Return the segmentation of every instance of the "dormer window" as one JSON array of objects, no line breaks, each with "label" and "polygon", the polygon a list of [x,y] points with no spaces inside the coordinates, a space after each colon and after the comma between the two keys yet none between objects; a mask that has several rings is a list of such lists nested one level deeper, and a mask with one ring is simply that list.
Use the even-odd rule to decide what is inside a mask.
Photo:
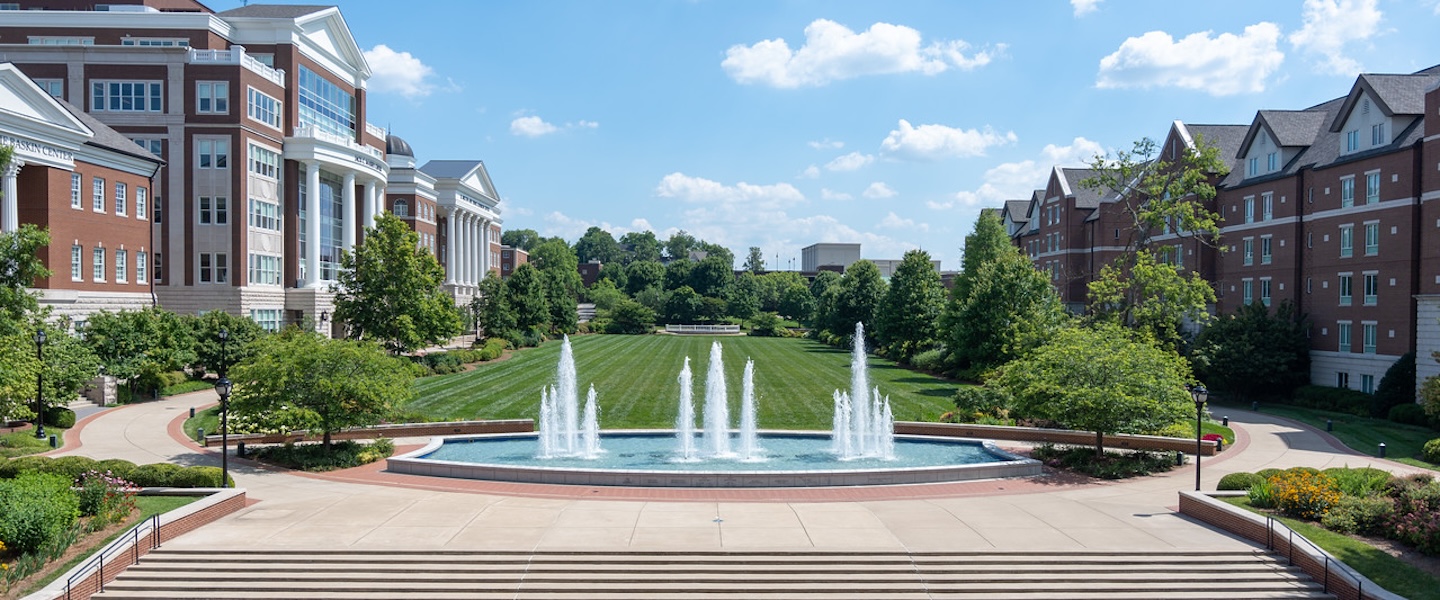
[{"label": "dormer window", "polygon": [[1248,159],[1247,173],[1250,178],[1259,174],[1259,157],[1252,157]]},{"label": "dormer window", "polygon": [[1372,146],[1382,146],[1388,143],[1385,133],[1385,123],[1378,123],[1373,125],[1372,126]]},{"label": "dormer window", "polygon": [[1345,152],[1353,152],[1359,149],[1359,130],[1355,130],[1347,131],[1345,135]]},{"label": "dormer window", "polygon": [[1267,154],[1267,172],[1275,172],[1278,168],[1278,153],[1272,151]]}]

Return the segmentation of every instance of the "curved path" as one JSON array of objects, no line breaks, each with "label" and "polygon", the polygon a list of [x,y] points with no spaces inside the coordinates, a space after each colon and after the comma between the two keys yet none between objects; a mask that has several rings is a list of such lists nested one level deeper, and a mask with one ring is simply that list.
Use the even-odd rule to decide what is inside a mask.
[{"label": "curved path", "polygon": [[[1073,483],[1053,478],[916,486],[885,499],[850,500],[845,489],[820,490],[799,501],[732,501],[719,492],[706,500],[596,498],[596,488],[528,489],[506,495],[474,482],[426,478],[416,487],[402,476],[363,469],[322,476],[267,470],[246,461],[231,461],[231,473],[256,504],[167,544],[175,548],[356,548],[557,550],[561,549],[694,550],[792,549],[944,551],[1011,550],[1100,550],[1251,549],[1250,544],[1175,514],[1176,491],[1193,488],[1194,472],[1191,468],[1125,482]],[[143,462],[219,465],[218,453],[196,447],[179,433],[179,424],[190,409],[215,403],[214,391],[206,391],[103,411],[72,429],[60,453]],[[1419,469],[1346,450],[1327,435],[1270,415],[1234,410],[1228,412],[1238,437],[1235,447],[1203,463],[1204,486],[1211,490],[1222,474],[1270,467],[1368,465],[1406,473]]]}]

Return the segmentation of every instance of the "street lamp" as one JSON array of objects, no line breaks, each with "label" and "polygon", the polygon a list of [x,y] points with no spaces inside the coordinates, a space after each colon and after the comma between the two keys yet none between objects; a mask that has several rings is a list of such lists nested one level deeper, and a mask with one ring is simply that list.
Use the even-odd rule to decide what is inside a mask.
[{"label": "street lamp", "polygon": [[1203,384],[1198,384],[1190,387],[1190,392],[1196,408],[1196,484],[1195,489],[1197,492],[1201,490],[1201,459],[1202,437],[1202,424],[1204,407],[1208,398],[1208,391]]},{"label": "street lamp", "polygon": [[35,438],[42,440],[45,436],[43,425],[43,373],[44,369],[43,352],[43,347],[47,340],[47,335],[43,326],[38,326],[34,337],[37,353],[37,384],[35,406],[35,415],[34,422],[36,430]]},{"label": "street lamp", "polygon": [[220,398],[221,410],[221,420],[220,427],[222,434],[222,474],[221,487],[229,487],[228,468],[228,399],[232,390],[232,385],[227,377],[222,376],[216,383],[215,388]]},{"label": "street lamp", "polygon": [[225,378],[228,370],[228,355],[227,351],[228,341],[228,331],[222,328],[218,332],[218,337],[221,347],[221,354],[219,368],[219,373],[220,378]]}]

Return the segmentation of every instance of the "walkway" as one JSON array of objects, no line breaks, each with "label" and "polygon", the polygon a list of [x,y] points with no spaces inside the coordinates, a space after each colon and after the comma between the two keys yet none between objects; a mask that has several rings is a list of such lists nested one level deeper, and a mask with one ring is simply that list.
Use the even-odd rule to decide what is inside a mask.
[{"label": "walkway", "polygon": [[[1175,514],[1176,491],[1193,487],[1193,469],[1119,483],[978,482],[978,493],[898,500],[774,502],[628,500],[519,496],[370,484],[267,470],[232,460],[232,474],[257,504],[167,544],[167,548],[306,548],[506,550],[785,550],[947,551],[1008,550],[1245,550],[1251,545]],[[105,411],[83,424],[62,452],[102,458],[124,458],[138,463],[170,461],[182,464],[219,464],[218,456],[181,441],[179,416],[215,401],[214,392],[207,391]],[[1276,466],[1374,466],[1407,473],[1415,468],[1339,450],[1320,433],[1247,411],[1228,411],[1240,437],[1233,449],[1204,462],[1204,486],[1210,490],[1224,473]],[[468,482],[431,478],[428,486],[464,490]]]}]

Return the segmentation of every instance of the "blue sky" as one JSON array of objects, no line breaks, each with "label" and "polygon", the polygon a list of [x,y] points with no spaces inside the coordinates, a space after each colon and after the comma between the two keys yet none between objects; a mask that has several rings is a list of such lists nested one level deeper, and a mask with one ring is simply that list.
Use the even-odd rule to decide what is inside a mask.
[{"label": "blue sky", "polygon": [[[745,255],[748,246],[760,246],[771,268],[799,268],[799,249],[814,242],[860,242],[865,258],[898,258],[907,248],[923,248],[954,270],[978,210],[1043,186],[1051,164],[1080,166],[1098,151],[1126,147],[1143,136],[1162,138],[1171,122],[1248,124],[1258,109],[1306,107],[1346,93],[1358,72],[1409,72],[1440,63],[1440,1],[1300,0],[1173,2],[1104,0],[975,2],[723,1],[345,1],[340,8],[371,64],[370,119],[410,141],[420,159],[483,159],[501,195],[505,228],[530,228],[573,241],[592,224],[616,234],[648,228],[664,238],[679,228]],[[239,2],[213,0],[212,7],[222,11]]]}]

